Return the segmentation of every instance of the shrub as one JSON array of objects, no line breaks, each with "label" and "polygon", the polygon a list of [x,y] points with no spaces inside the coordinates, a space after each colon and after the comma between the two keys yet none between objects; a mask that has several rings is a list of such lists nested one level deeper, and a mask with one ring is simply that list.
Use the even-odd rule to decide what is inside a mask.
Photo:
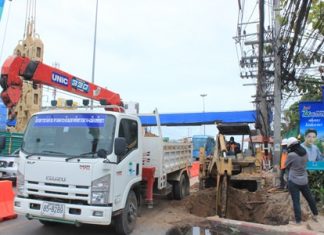
[{"label": "shrub", "polygon": [[315,198],[317,202],[321,202],[322,205],[324,205],[324,171],[312,171],[307,173],[309,173],[309,185],[312,192],[315,196]]}]

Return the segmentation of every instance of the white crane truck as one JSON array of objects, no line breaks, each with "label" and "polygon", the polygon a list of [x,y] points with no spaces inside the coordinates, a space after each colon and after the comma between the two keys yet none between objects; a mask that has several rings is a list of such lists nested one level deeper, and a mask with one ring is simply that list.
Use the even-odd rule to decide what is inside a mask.
[{"label": "white crane truck", "polygon": [[[146,136],[139,117],[136,115],[118,112],[118,108],[108,108],[104,111],[96,111],[89,108],[82,110],[49,110],[34,114],[30,119],[26,128],[21,149],[17,177],[17,194],[13,204],[17,213],[25,215],[29,219],[37,219],[45,225],[60,223],[109,225],[114,219],[116,231],[121,234],[130,234],[134,229],[143,194],[147,204],[152,207],[153,199],[153,193],[172,194],[175,199],[181,199],[189,194],[189,168],[191,164],[192,146],[188,143],[164,143],[160,132],[157,136]],[[68,74],[55,68],[20,57],[10,57],[2,68],[1,85],[5,88],[1,95],[7,107],[13,108],[17,101],[15,94],[18,80],[15,76],[20,76],[24,79],[28,79],[37,84],[45,84],[71,91],[75,88],[75,93],[88,91],[90,98],[101,98],[94,95],[96,90],[110,92],[112,98],[105,99],[112,105],[118,105],[122,102],[116,98],[116,94]],[[159,115],[155,113],[157,126],[159,131]],[[73,87],[76,82],[80,84],[79,88]]]}]

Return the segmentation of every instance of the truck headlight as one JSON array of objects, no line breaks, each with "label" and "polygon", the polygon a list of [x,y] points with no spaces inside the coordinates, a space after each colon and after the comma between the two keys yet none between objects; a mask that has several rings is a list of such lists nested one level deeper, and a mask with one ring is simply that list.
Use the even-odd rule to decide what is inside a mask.
[{"label": "truck headlight", "polygon": [[23,174],[18,170],[17,172],[16,187],[17,191],[17,195],[23,196],[22,195],[24,194],[25,178]]},{"label": "truck headlight", "polygon": [[108,200],[110,185],[109,186],[110,180],[110,174],[109,174],[107,175],[106,175],[93,181],[92,180],[91,191],[91,204],[95,204],[97,205],[104,204],[108,204]]}]

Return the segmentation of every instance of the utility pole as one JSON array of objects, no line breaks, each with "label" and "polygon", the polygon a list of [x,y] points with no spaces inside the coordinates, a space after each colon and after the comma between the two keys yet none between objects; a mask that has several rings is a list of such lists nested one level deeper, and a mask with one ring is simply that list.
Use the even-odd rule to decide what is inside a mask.
[{"label": "utility pole", "polygon": [[[206,94],[200,94],[201,98],[202,96],[203,108],[203,113],[205,113],[205,97],[208,95]],[[203,125],[204,133],[205,136],[205,125]]]},{"label": "utility pole", "polygon": [[[259,16],[260,20],[259,27],[259,40],[258,69],[257,92],[256,102],[257,110],[257,127],[260,131],[263,139],[263,146],[265,158],[268,159],[269,152],[268,143],[269,143],[270,129],[269,114],[270,110],[267,98],[268,94],[267,93],[267,83],[265,74],[263,53],[264,49],[264,0],[259,0]],[[264,167],[270,167],[270,161],[267,160]]]},{"label": "utility pole", "polygon": [[270,129],[269,122],[268,113],[267,92],[266,94],[267,89],[267,85],[265,77],[264,68],[264,60],[263,56],[264,44],[264,0],[259,0],[259,15],[260,19],[259,28],[259,34],[258,67],[257,91],[256,103],[257,105],[257,123],[258,129],[260,129],[262,135],[266,140],[269,136]]},{"label": "utility pole", "polygon": [[280,152],[281,132],[281,94],[282,96],[281,89],[281,53],[280,51],[281,43],[279,39],[280,30],[279,15],[280,17],[279,0],[273,0],[273,8],[274,30],[273,42],[275,67],[274,90],[274,154],[273,165],[279,165],[280,157]]},{"label": "utility pole", "polygon": [[[96,45],[97,29],[97,23],[98,7],[98,0],[96,0],[96,4],[95,19],[95,25],[94,34],[93,51],[93,56],[92,60],[93,58],[92,65],[92,80],[91,80],[94,85],[95,70],[95,66],[96,52]],[[93,108],[93,99],[91,99],[90,106],[92,110]]]}]

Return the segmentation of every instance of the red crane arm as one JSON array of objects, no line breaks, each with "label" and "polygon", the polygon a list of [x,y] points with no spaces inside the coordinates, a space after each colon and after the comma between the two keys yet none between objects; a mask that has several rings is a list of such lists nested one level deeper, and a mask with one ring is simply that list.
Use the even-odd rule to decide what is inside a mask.
[{"label": "red crane arm", "polygon": [[107,104],[112,105],[122,106],[122,102],[120,98],[119,94],[113,92],[65,72],[54,67],[49,66],[40,62],[31,60],[29,58],[17,56],[11,56],[7,58],[2,67],[0,84],[3,89],[1,93],[1,97],[5,105],[10,109],[16,106],[20,99],[23,83],[21,79],[31,81],[35,84],[47,85],[53,87],[98,101],[105,100]]}]

